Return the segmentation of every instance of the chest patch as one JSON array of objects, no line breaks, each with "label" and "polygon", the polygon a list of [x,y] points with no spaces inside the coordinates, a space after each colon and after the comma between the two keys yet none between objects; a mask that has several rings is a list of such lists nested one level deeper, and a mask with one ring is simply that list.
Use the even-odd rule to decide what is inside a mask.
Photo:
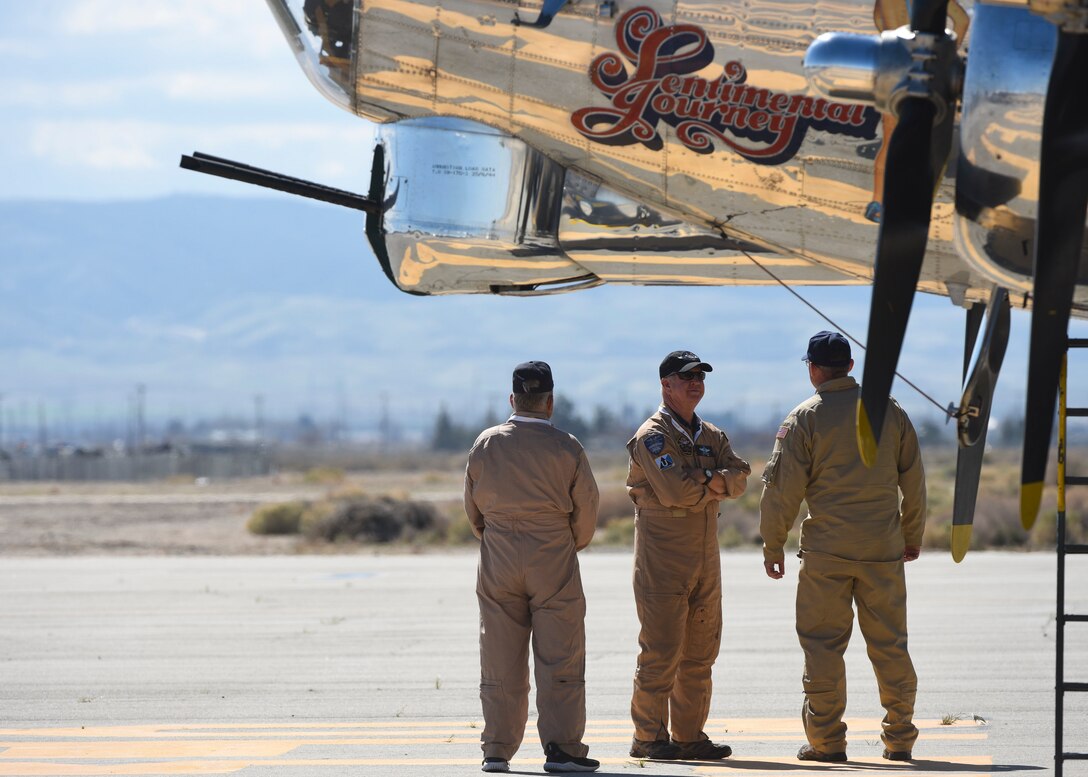
[{"label": "chest patch", "polygon": [[656,456],[661,453],[665,446],[665,439],[664,435],[657,433],[644,437],[644,444],[652,456]]},{"label": "chest patch", "polygon": [[660,471],[663,471],[671,468],[674,466],[674,462],[670,454],[665,454],[655,459],[655,461]]},{"label": "chest patch", "polygon": [[713,452],[710,446],[700,445],[696,447],[697,456],[706,457],[713,457]]},{"label": "chest patch", "polygon": [[693,450],[693,446],[690,440],[685,437],[678,438],[678,445],[680,450],[684,455],[688,455],[692,454]]}]

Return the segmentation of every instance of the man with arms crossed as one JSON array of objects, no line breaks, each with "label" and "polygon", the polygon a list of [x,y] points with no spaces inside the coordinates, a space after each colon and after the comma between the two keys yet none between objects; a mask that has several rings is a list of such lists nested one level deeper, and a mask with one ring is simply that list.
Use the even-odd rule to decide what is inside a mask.
[{"label": "man with arms crossed", "polygon": [[513,374],[513,391],[509,400],[514,414],[504,423],[483,431],[470,451],[465,479],[465,508],[476,536],[482,539],[477,588],[480,611],[481,696],[485,725],[481,736],[484,772],[505,772],[522,741],[527,720],[529,684],[528,655],[531,636],[537,687],[538,732],[546,755],[546,772],[592,772],[600,763],[586,757],[589,748],[582,742],[586,721],[584,676],[585,654],[585,603],[576,553],[588,545],[595,531],[599,500],[598,489],[582,446],[574,437],[553,427],[549,420],[554,409],[552,373],[548,364],[535,360],[518,365]]},{"label": "man with arms crossed", "polygon": [[855,430],[859,385],[848,374],[853,367],[848,340],[840,333],[823,331],[811,337],[805,359],[816,394],[792,411],[777,432],[775,447],[762,476],[765,484],[760,506],[765,573],[774,580],[783,578],[785,570],[784,543],[798,516],[801,501],[806,499],[810,513],[801,524],[795,627],[805,656],[803,682],[805,698],[801,714],[808,743],[797,754],[801,761],[846,762],[846,682],[844,656],[852,629],[854,602],[886,715],[882,724],[883,758],[908,762],[919,732],[912,722],[917,686],[916,675],[907,648],[906,599],[904,562],[919,558],[926,514],[925,478],[916,433],[905,411],[891,398],[876,463],[868,469],[859,456]]},{"label": "man with arms crossed", "polygon": [[641,628],[632,706],[635,731],[631,757],[672,760],[720,760],[732,754],[730,746],[711,742],[704,730],[710,707],[713,665],[719,651],[722,625],[720,552],[717,535],[718,502],[743,495],[751,466],[735,455],[724,432],[699,418],[694,412],[704,393],[704,378],[713,368],[690,351],[673,351],[661,362],[659,369],[663,405],[642,425],[627,445],[630,459],[627,489],[636,506],[633,586]]}]

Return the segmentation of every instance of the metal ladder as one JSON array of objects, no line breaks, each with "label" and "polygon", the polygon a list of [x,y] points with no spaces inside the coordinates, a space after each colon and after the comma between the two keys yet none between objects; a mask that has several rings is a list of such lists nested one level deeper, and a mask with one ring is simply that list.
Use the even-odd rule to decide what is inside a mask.
[{"label": "metal ladder", "polygon": [[1088,417],[1088,407],[1067,408],[1067,374],[1068,348],[1088,348],[1088,339],[1069,339],[1067,341],[1067,349],[1063,359],[1059,385],[1059,415],[1057,493],[1057,586],[1056,621],[1055,748],[1055,777],[1062,777],[1063,762],[1074,760],[1088,760],[1088,753],[1063,753],[1064,695],[1069,692],[1088,692],[1088,682],[1066,682],[1064,678],[1064,636],[1065,624],[1073,622],[1088,622],[1088,614],[1065,614],[1065,559],[1067,555],[1088,554],[1088,545],[1066,543],[1066,523],[1065,490],[1067,485],[1088,485],[1088,476],[1066,476],[1067,417]]}]

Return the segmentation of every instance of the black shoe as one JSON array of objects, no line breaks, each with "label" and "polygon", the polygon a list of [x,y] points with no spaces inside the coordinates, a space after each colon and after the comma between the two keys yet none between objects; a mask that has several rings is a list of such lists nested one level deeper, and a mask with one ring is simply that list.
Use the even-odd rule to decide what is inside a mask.
[{"label": "black shoe", "polygon": [[543,767],[546,772],[593,772],[599,768],[600,762],[591,758],[573,756],[563,751],[554,743],[548,743],[545,747],[546,760]]},{"label": "black shoe", "polygon": [[883,751],[882,758],[893,761],[912,761],[912,755],[911,751],[893,751],[886,748]]},{"label": "black shoe", "polygon": [[634,758],[642,758],[656,760],[677,760],[681,749],[668,740],[643,740],[633,739],[629,755]]},{"label": "black shoe", "polygon": [[682,760],[715,761],[725,759],[732,755],[731,747],[727,745],[714,743],[704,734],[702,739],[692,742],[683,742],[672,739],[672,743],[678,748],[679,752],[675,759]]},{"label": "black shoe", "polygon": [[481,768],[485,772],[509,772],[509,764],[507,760],[499,757],[484,757]]},{"label": "black shoe", "polygon": [[822,752],[806,744],[800,748],[797,754],[798,759],[804,761],[831,762],[844,762],[848,760],[845,752]]}]

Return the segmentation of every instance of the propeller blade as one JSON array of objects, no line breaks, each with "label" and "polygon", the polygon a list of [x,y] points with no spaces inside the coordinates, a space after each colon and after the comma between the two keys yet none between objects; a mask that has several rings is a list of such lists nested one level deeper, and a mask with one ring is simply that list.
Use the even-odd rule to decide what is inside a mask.
[{"label": "propeller blade", "polygon": [[944,32],[946,28],[947,18],[948,0],[932,0],[928,2],[923,1],[912,3],[910,21],[911,29],[918,32],[937,34]]},{"label": "propeller blade", "polygon": [[995,287],[988,308],[987,323],[982,345],[970,377],[965,383],[960,405],[957,429],[960,447],[974,446],[984,440],[992,405],[992,398],[1007,347],[1011,325],[1010,303],[1007,290],[1001,287]]},{"label": "propeller blade", "polygon": [[1033,310],[1031,327],[1021,494],[1021,523],[1026,530],[1034,525],[1041,501],[1052,432],[1062,358],[1065,351],[1073,293],[1079,267],[1088,196],[1088,100],[1084,99],[1083,77],[1088,71],[1088,35],[1060,31],[1046,99],[1042,130],[1038,204],[1035,235]]},{"label": "propeller blade", "polygon": [[974,303],[966,312],[966,320],[964,346],[963,368],[962,379],[966,384],[971,359],[978,334],[980,330],[985,310],[980,304]]},{"label": "propeller blade", "polygon": [[985,449],[985,431],[978,444],[968,447],[959,447],[957,453],[953,513],[953,519],[950,542],[951,555],[956,563],[961,563],[969,548],[973,530],[973,519]]},{"label": "propeller blade", "polygon": [[[874,464],[889,397],[925,253],[934,194],[950,153],[955,109],[949,105],[942,120],[935,125],[936,107],[929,99],[909,96],[903,100],[897,124],[888,143],[882,217],[874,266],[874,279],[867,339],[867,353],[860,396],[858,401],[856,433],[861,457],[867,466]],[[945,30],[948,0],[916,0],[911,11],[911,29],[919,33],[942,34]]]},{"label": "propeller blade", "polygon": [[[969,549],[975,508],[994,391],[1008,343],[1011,320],[1008,291],[997,286],[993,291],[987,309],[987,320],[982,345],[970,377],[965,383],[958,423],[959,448],[957,458],[951,539],[951,552],[955,563],[961,562]],[[977,333],[977,317],[973,318],[968,310],[967,343],[973,340],[972,328]]]},{"label": "propeller blade", "polygon": [[926,249],[934,193],[951,147],[953,111],[948,110],[944,121],[934,128],[935,105],[923,99],[906,99],[898,123],[889,142],[884,197],[884,210],[879,233],[867,341],[867,352],[857,414],[858,445],[863,461],[870,466],[874,462],[888,402]]}]

